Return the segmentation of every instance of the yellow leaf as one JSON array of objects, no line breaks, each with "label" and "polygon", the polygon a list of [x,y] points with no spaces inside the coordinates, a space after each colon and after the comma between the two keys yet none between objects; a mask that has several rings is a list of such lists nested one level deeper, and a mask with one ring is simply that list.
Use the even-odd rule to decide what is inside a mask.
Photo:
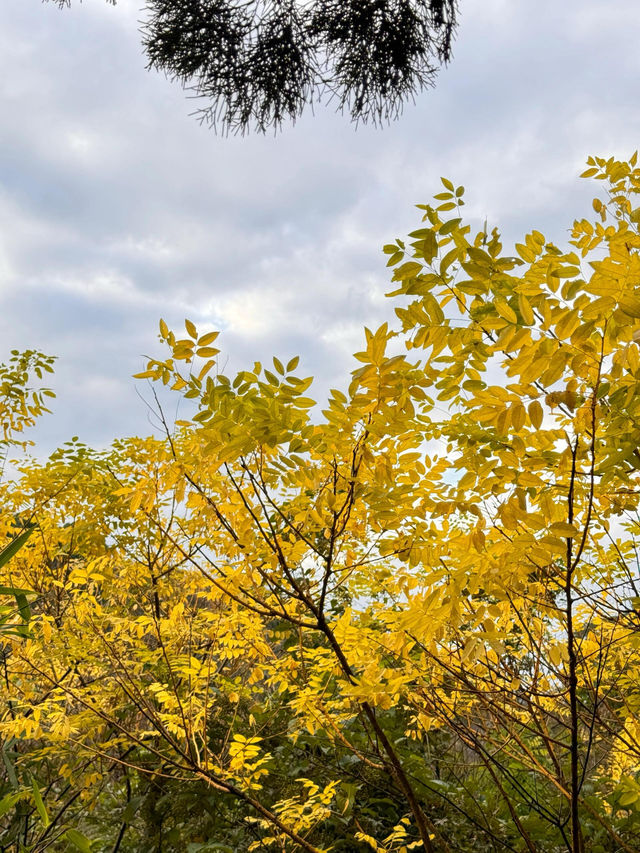
[{"label": "yellow leaf", "polygon": [[620,307],[624,313],[633,318],[640,318],[640,295],[634,293],[623,297],[619,301]]},{"label": "yellow leaf", "polygon": [[561,665],[564,659],[566,651],[559,643],[554,643],[549,646],[548,651],[548,656],[553,666],[558,667]]},{"label": "yellow leaf", "polygon": [[197,341],[197,345],[200,347],[208,346],[216,340],[220,332],[214,331],[212,332],[206,333],[200,337]]},{"label": "yellow leaf", "polygon": [[498,314],[509,322],[514,324],[518,322],[517,316],[513,309],[508,304],[505,299],[499,297],[495,299],[494,306]]},{"label": "yellow leaf", "polygon": [[526,411],[524,405],[518,402],[511,407],[511,422],[514,429],[518,431],[524,426],[526,419]]},{"label": "yellow leaf", "polygon": [[44,640],[47,644],[50,642],[52,634],[52,629],[50,624],[48,620],[43,619],[42,623],[42,631]]},{"label": "yellow leaf", "polygon": [[532,263],[535,259],[535,254],[526,246],[522,244],[518,243],[515,246],[517,252],[524,261],[528,263]]},{"label": "yellow leaf", "polygon": [[539,429],[541,427],[543,420],[543,409],[539,401],[533,400],[528,407],[528,412],[530,420],[535,429]]},{"label": "yellow leaf", "polygon": [[578,310],[572,310],[567,312],[563,318],[557,323],[555,330],[557,337],[564,339],[570,338],[575,329],[580,325],[581,320]]},{"label": "yellow leaf", "polygon": [[577,528],[572,524],[561,522],[555,522],[550,527],[550,532],[555,535],[565,537],[575,538],[579,532]]},{"label": "yellow leaf", "polygon": [[475,528],[471,536],[471,540],[472,544],[476,551],[480,552],[484,549],[485,541],[485,535],[483,531],[479,528]]},{"label": "yellow leaf", "polygon": [[527,298],[522,294],[518,294],[518,305],[523,321],[527,325],[533,325],[535,318],[531,305]]}]

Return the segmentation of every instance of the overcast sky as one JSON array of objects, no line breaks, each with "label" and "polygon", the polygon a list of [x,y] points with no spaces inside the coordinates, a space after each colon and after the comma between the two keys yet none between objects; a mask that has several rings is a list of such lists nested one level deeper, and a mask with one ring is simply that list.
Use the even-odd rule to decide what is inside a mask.
[{"label": "overcast sky", "polygon": [[347,119],[321,107],[278,135],[220,138],[189,116],[195,104],[160,74],[146,72],[138,34],[139,0],[120,0],[115,8],[100,0],[87,0],[66,10],[35,0],[3,0],[0,41],[0,309],[3,361],[12,348],[38,348],[57,356],[55,411],[37,431],[39,450],[46,453],[73,435],[99,447],[119,435],[149,433],[148,414],[130,375],[144,367],[143,353],[162,353],[156,338],[159,316],[178,327],[187,316],[201,328],[219,328],[227,371],[236,372],[259,358],[302,356],[301,369],[320,378],[318,390],[345,384],[364,327],[394,319],[382,244],[419,226],[414,204],[429,201],[443,175],[466,185],[469,216],[499,226],[509,243],[536,227],[560,245],[572,220],[588,212],[594,186],[577,178],[588,154],[627,156],[640,146],[640,2],[623,0],[460,0],[461,18],[452,64],[440,73],[436,88],[425,92],[390,128],[354,128]]}]

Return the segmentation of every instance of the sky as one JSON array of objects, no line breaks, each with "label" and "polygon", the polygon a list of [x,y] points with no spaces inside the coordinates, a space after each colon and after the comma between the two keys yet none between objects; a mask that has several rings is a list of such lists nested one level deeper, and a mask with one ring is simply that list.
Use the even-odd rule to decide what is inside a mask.
[{"label": "sky", "polygon": [[473,224],[498,225],[508,246],[534,227],[561,246],[572,220],[588,214],[595,185],[578,178],[588,154],[626,157],[640,146],[640,2],[623,0],[462,0],[453,60],[395,123],[383,128],[355,126],[330,108],[319,107],[277,134],[219,137],[192,116],[196,103],[160,73],[146,71],[138,29],[144,13],[138,0],[120,0],[115,8],[101,0],[74,0],[69,10],[35,0],[2,0],[0,51],[0,362],[14,349],[36,348],[57,356],[53,412],[34,430],[38,454],[46,454],[75,434],[91,446],[104,447],[117,436],[150,434],[149,389],[130,377],[144,368],[146,355],[163,356],[157,337],[159,317],[178,330],[188,317],[202,330],[220,329],[221,365],[232,374],[254,363],[301,355],[301,373],[317,376],[316,400],[331,387],[345,387],[364,329],[395,320],[382,245],[420,226],[420,213],[414,208],[440,190],[440,175],[466,186],[467,213]]}]

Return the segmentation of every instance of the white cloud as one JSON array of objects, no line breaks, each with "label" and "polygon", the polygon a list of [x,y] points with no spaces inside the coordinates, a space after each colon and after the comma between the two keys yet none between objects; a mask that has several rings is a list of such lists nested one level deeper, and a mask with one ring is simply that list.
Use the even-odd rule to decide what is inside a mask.
[{"label": "white cloud", "polygon": [[429,199],[443,175],[466,185],[469,217],[501,226],[508,242],[535,226],[559,242],[573,217],[589,207],[593,189],[576,178],[588,153],[630,154],[639,144],[640,118],[636,111],[640,6],[631,0],[604,5],[597,0],[576,0],[515,3],[510,0],[461,0],[461,23],[452,63],[396,124],[386,129],[354,128],[322,107],[276,137],[219,138],[188,116],[194,107],[177,85],[145,70],[138,35],[139,6],[136,0],[121,0],[115,8],[96,0],[61,11],[38,0],[4,0],[0,50],[0,103],[4,125],[0,140],[0,310],[5,321],[4,348],[36,346],[59,354],[56,414],[39,431],[44,446],[50,447],[76,432],[89,442],[103,442],[120,433],[148,431],[147,413],[128,377],[141,367],[141,353],[155,352],[158,317],[180,326],[185,315],[203,326],[225,328],[221,340],[231,370],[241,369],[247,361],[301,353],[303,369],[319,375],[319,389],[344,383],[352,366],[348,352],[360,347],[361,328],[394,319],[381,245],[417,227],[420,216],[412,205]]}]

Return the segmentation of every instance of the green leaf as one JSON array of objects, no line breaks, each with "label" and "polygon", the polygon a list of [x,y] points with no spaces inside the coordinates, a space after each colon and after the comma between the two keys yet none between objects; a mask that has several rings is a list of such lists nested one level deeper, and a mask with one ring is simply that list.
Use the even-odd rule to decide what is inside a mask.
[{"label": "green leaf", "polygon": [[32,793],[35,806],[45,828],[51,823],[41,795],[39,787],[35,779],[32,779]]},{"label": "green leaf", "polygon": [[16,592],[16,600],[20,614],[24,622],[28,622],[31,617],[31,612],[29,604],[25,594],[21,591]]},{"label": "green leaf", "polygon": [[10,738],[2,744],[2,757],[11,786],[15,789],[19,789],[19,783],[14,766],[9,755],[9,750],[17,740],[14,738]]},{"label": "green leaf", "polygon": [[0,595],[10,595],[16,597],[19,595],[37,595],[34,591],[26,589],[19,588],[6,586],[0,586]]},{"label": "green leaf", "polygon": [[26,792],[15,792],[4,796],[0,801],[0,818],[14,807],[19,800],[24,798]]},{"label": "green leaf", "polygon": [[[2,632],[6,635],[11,634],[25,638],[29,636],[27,628],[31,613],[26,595],[35,595],[33,591],[25,589],[7,586],[0,586],[0,595],[10,595],[15,597],[22,622],[19,626],[15,625],[4,627]],[[23,530],[13,541],[0,552],[0,567],[4,566],[23,546],[35,528],[32,524]],[[7,621],[3,619],[3,624]]]},{"label": "green leaf", "polygon": [[73,844],[82,853],[91,853],[91,842],[84,834],[74,829],[70,829],[65,832],[64,838]]},{"label": "green leaf", "polygon": [[634,804],[640,797],[640,792],[636,791],[629,790],[626,791],[620,796],[619,803],[622,807],[627,807]]},{"label": "green leaf", "polygon": [[23,530],[15,539],[0,552],[0,567],[3,567],[23,546],[31,535],[36,525],[30,525]]},{"label": "green leaf", "polygon": [[122,821],[125,823],[130,824],[134,819],[144,799],[144,796],[134,796],[128,803],[122,815]]},{"label": "green leaf", "polygon": [[22,592],[18,592],[15,597],[20,615],[23,623],[17,627],[17,634],[24,638],[28,638],[30,635],[28,630],[28,626],[31,615],[31,611],[26,597]]}]

